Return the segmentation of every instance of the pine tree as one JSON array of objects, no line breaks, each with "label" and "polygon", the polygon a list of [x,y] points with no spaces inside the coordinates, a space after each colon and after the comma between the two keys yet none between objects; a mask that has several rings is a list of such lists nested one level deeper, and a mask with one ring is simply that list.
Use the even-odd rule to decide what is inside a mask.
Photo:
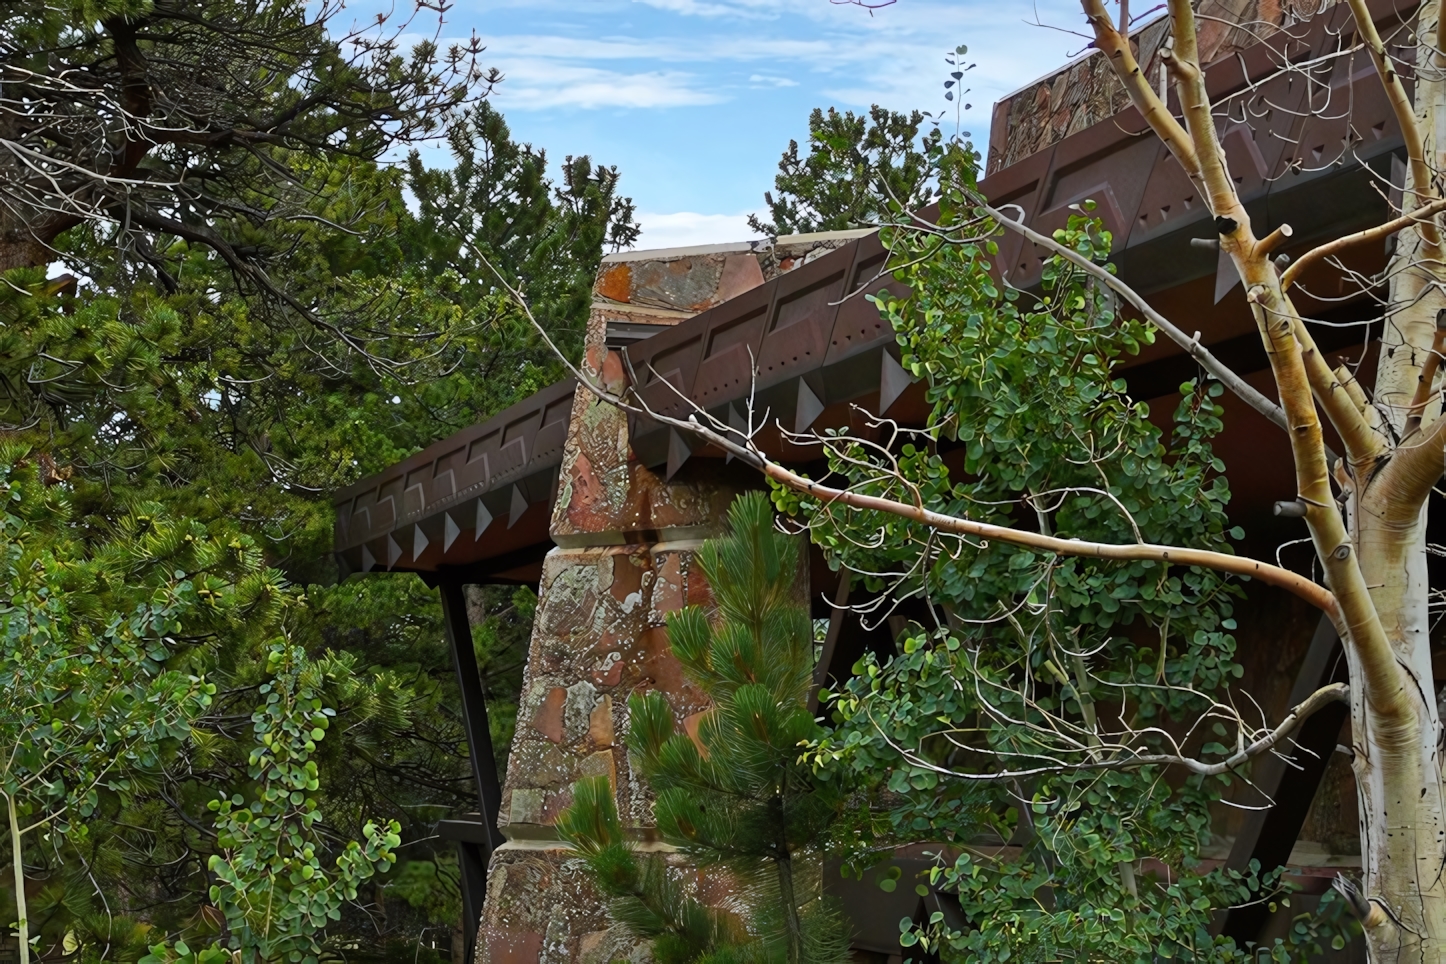
[{"label": "pine tree", "polygon": [[907,114],[873,105],[867,114],[816,108],[810,113],[806,156],[800,156],[800,143],[791,140],[779,163],[774,190],[764,194],[770,222],[755,214],[748,219],[751,230],[772,236],[848,229],[888,222],[896,216],[895,209],[916,210],[932,201],[938,189],[935,158],[944,140],[937,124],[920,135],[929,114],[915,110]]},{"label": "pine tree", "polygon": [[654,814],[659,833],[694,865],[731,872],[745,920],[685,898],[658,855],[640,857],[626,844],[607,780],[584,781],[576,787],[574,804],[559,819],[559,829],[586,857],[601,890],[612,898],[613,919],[639,935],[653,938],[654,957],[660,962],[776,961],[791,964],[820,964],[848,959],[847,927],[822,892],[820,844],[839,809],[841,795],[836,785],[818,780],[800,758],[800,744],[821,736],[821,729],[806,707],[813,666],[811,623],[798,591],[799,543],[776,531],[766,496],[753,492],[737,499],[728,513],[732,534],[705,542],[696,560],[718,604],[715,616],[694,605],[668,618],[669,643],[689,679],[709,696],[713,705],[699,725],[697,741],[674,729],[672,710],[661,692],[632,695],[628,744],[634,766],[657,794]]}]

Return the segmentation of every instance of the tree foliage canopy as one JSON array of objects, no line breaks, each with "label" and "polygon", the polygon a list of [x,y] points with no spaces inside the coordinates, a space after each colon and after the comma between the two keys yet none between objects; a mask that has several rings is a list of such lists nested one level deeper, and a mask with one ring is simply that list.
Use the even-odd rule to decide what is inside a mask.
[{"label": "tree foliage canopy", "polygon": [[6,0],[0,52],[0,79],[8,92],[0,113],[8,149],[0,163],[4,215],[0,219],[0,269],[47,263],[50,246],[64,231],[96,218],[122,230],[121,248],[165,271],[151,238],[156,232],[206,246],[255,287],[308,314],[305,302],[267,277],[266,263],[283,253],[256,243],[258,229],[311,219],[308,178],[315,164],[342,156],[373,160],[392,145],[435,133],[448,110],[475,96],[477,85],[498,79],[479,70],[476,40],[444,51],[425,39],[404,54],[397,39],[425,23],[418,21],[340,24],[340,4],[311,7],[296,0],[188,3],[171,0],[86,0],[39,6]]},{"label": "tree foliage canopy", "polygon": [[926,205],[933,197],[935,164],[930,158],[940,150],[944,137],[936,125],[920,136],[926,115],[916,110],[906,114],[873,105],[867,115],[814,108],[809,117],[808,154],[801,158],[799,142],[792,140],[780,160],[774,192],[764,192],[770,222],[750,214],[749,227],[756,232],[773,236],[864,227],[884,223],[892,210],[913,211]]},{"label": "tree foliage canopy", "polygon": [[[330,492],[557,380],[563,367],[504,297],[492,268],[545,303],[554,340],[577,350],[592,277],[606,245],[628,244],[638,232],[615,169],[573,156],[554,184],[542,152],[517,143],[483,97],[497,77],[478,65],[476,44],[397,46],[431,15],[350,26],[338,4],[156,1],[29,7],[11,2],[0,41],[0,137],[14,146],[0,163],[0,427],[31,454],[6,459],[45,500],[23,542],[34,558],[121,558],[120,539],[180,541],[121,561],[135,593],[191,578],[185,552],[239,555],[255,573],[235,576],[236,592],[265,590],[266,606],[231,607],[232,616],[174,641],[168,664],[217,689],[123,778],[97,789],[86,831],[26,852],[35,933],[45,949],[69,943],[134,958],[204,955],[213,941],[313,953],[354,933],[371,934],[361,955],[387,956],[395,939],[414,951],[418,929],[457,926],[458,877],[450,846],[426,843],[436,818],[476,807],[438,601],[417,579],[335,582]],[[475,639],[498,746],[506,751],[534,601],[530,589],[478,591]],[[311,733],[316,700],[342,725],[287,750],[303,771],[282,773],[258,761],[279,751],[245,739],[247,722],[286,692],[285,711],[266,731]],[[125,617],[137,599],[63,568],[45,572],[90,600],[95,620]],[[422,139],[445,135],[455,154],[451,172],[386,161]],[[297,912],[261,928],[249,916],[247,892],[268,892]],[[393,820],[409,845],[395,870],[368,877],[395,845]],[[12,595],[17,612],[42,617],[34,597]],[[74,275],[46,280],[51,261]],[[201,577],[232,579],[213,565]]]},{"label": "tree foliage canopy", "polygon": [[[1242,673],[1235,656],[1235,585],[1209,569],[1061,557],[1006,543],[949,537],[907,519],[880,513],[841,513],[782,487],[775,496],[785,510],[804,517],[832,563],[869,576],[866,585],[898,604],[912,598],[927,601],[887,664],[868,653],[839,692],[827,696],[839,723],[812,755],[839,778],[874,782],[891,802],[875,829],[881,842],[929,839],[961,845],[988,839],[1019,847],[1018,856],[942,858],[929,883],[957,896],[965,921],[905,935],[970,960],[1049,959],[1073,954],[1089,960],[1149,961],[1164,957],[1227,959],[1244,951],[1210,935],[1211,914],[1259,884],[1259,875],[1182,873],[1170,880],[1136,876],[1143,859],[1180,869],[1196,868],[1213,831],[1209,807],[1232,781],[1228,775],[1167,780],[1165,766],[1138,764],[1140,757],[1177,755],[1186,744],[1208,761],[1232,754],[1244,724],[1230,715],[1228,686]],[[1229,489],[1210,442],[1222,427],[1218,382],[1188,381],[1167,428],[1129,395],[1114,368],[1155,339],[1148,324],[1122,314],[1112,293],[1064,258],[1047,261],[1037,295],[1000,285],[990,273],[995,242],[953,243],[901,231],[890,235],[891,257],[910,293],[877,301],[897,333],[903,367],[927,383],[932,412],[925,428],[870,445],[840,441],[829,466],[853,491],[921,503],[939,513],[1010,525],[1089,542],[1186,545],[1230,552]],[[975,155],[964,145],[952,145],[942,223],[970,219]],[[1055,237],[1088,260],[1105,261],[1112,239],[1085,205]],[[1274,959],[1293,959],[1332,936],[1327,921],[1276,944]]]}]

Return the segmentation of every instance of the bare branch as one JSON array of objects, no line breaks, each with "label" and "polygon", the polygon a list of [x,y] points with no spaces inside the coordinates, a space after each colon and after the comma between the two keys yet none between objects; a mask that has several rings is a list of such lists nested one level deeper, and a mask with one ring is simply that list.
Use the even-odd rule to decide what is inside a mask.
[{"label": "bare branch", "polygon": [[[564,356],[532,313],[525,297],[484,257],[485,262],[546,343],[569,368],[582,386],[601,401],[701,438],[786,487],[820,500],[825,506],[837,504],[868,511],[878,511],[917,522],[937,531],[999,541],[1069,557],[1088,557],[1123,561],[1142,560],[1206,568],[1253,578],[1290,592],[1340,622],[1341,615],[1332,591],[1299,574],[1258,560],[1212,551],[1146,543],[1128,545],[1100,543],[1054,537],[937,513],[919,505],[833,488],[803,477],[768,458],[751,438],[723,424],[689,400],[696,412],[685,420],[654,412],[629,389],[636,403],[606,390]],[[700,417],[715,425],[716,431],[699,421]]]},{"label": "bare branch", "polygon": [[1288,290],[1307,268],[1319,261],[1336,255],[1352,247],[1381,240],[1396,232],[1413,225],[1422,225],[1446,210],[1446,199],[1439,199],[1421,206],[1406,214],[1377,226],[1350,234],[1321,245],[1309,251],[1289,266],[1281,277],[1282,290]]},{"label": "bare branch", "polygon": [[[1099,770],[1120,770],[1152,765],[1181,766],[1198,775],[1213,776],[1232,771],[1254,757],[1270,751],[1284,741],[1307,719],[1326,705],[1337,702],[1349,702],[1349,687],[1343,683],[1333,683],[1316,691],[1290,711],[1279,726],[1259,736],[1247,745],[1239,746],[1234,754],[1221,761],[1206,763],[1190,757],[1174,754],[1138,753],[1130,745],[1101,743],[1093,745],[1089,759],[1052,762],[1042,766],[982,773],[958,771],[940,766],[894,742],[876,721],[871,721],[886,741],[912,765],[953,778],[974,782],[993,782],[1054,773]],[[1029,757],[1028,752],[1014,755]]]},{"label": "bare branch", "polygon": [[1190,136],[1170,113],[1165,103],[1152,87],[1133,55],[1128,38],[1115,28],[1102,0],[1081,0],[1085,15],[1094,32],[1096,44],[1110,61],[1116,75],[1124,85],[1132,102],[1147,123],[1166,144],[1191,179],[1198,184],[1200,176],[1200,161]]},{"label": "bare branch", "polygon": [[[1369,50],[1406,144],[1413,191],[1408,191],[1419,204],[1436,199],[1432,176],[1425,154],[1424,139],[1417,123],[1414,108],[1406,93],[1402,82],[1385,49],[1365,0],[1348,0],[1359,35]],[[1418,230],[1423,242],[1429,250],[1438,250],[1440,246],[1440,232],[1433,220],[1419,223]]]}]

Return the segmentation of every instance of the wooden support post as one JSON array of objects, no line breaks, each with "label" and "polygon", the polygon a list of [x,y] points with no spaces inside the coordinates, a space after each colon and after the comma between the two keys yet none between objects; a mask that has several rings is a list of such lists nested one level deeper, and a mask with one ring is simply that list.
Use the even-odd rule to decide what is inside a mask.
[{"label": "wooden support post", "polygon": [[463,585],[459,582],[443,582],[439,585],[447,638],[452,655],[461,698],[461,715],[481,811],[471,820],[441,822],[438,834],[458,841],[463,890],[467,960],[472,960],[485,897],[487,869],[492,853],[503,841],[497,822],[501,798],[501,789],[490,733],[487,711],[474,650]]},{"label": "wooden support post", "polygon": [[[1303,723],[1295,735],[1288,762],[1268,753],[1254,762],[1250,777],[1257,788],[1275,802],[1267,809],[1251,812],[1235,842],[1226,863],[1229,868],[1243,871],[1254,858],[1264,871],[1287,864],[1350,710],[1346,704],[1334,703],[1320,710]],[[1314,691],[1333,682],[1345,681],[1347,675],[1343,651],[1328,618],[1321,618],[1286,705],[1295,707]],[[1238,947],[1258,939],[1271,914],[1266,902],[1257,901],[1216,916],[1219,932],[1234,939]]]}]

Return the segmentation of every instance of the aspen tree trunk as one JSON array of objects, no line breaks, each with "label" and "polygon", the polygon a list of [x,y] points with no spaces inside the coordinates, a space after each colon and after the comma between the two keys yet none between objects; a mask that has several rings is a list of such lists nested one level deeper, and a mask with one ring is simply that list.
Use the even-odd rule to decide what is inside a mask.
[{"label": "aspen tree trunk", "polygon": [[6,795],[6,799],[9,834],[12,848],[12,871],[15,888],[17,917],[16,927],[19,950],[20,964],[30,964],[30,953],[27,902],[25,892],[25,879],[23,865],[22,834],[16,807],[13,796]]},{"label": "aspen tree trunk", "polygon": [[[1203,76],[1190,0],[1169,0],[1173,46],[1161,53],[1179,91],[1182,116],[1177,120],[1146,80],[1126,38],[1115,29],[1102,0],[1081,0],[1097,41],[1136,106],[1209,202],[1222,247],[1238,271],[1269,358],[1292,449],[1297,488],[1318,559],[1338,605],[1334,617],[1350,664],[1354,762],[1361,813],[1363,920],[1373,962],[1446,962],[1446,839],[1439,721],[1430,665],[1425,527],[1427,494],[1442,475],[1443,424],[1421,369],[1433,351],[1446,350],[1446,302],[1441,286],[1446,270],[1439,222],[1427,219],[1400,231],[1390,270],[1390,296],[1374,395],[1369,405],[1347,371],[1330,372],[1288,295],[1271,256],[1289,229],[1258,239],[1230,178]],[[1409,212],[1441,197],[1439,172],[1446,170],[1446,33],[1437,29],[1437,0],[1420,8],[1414,98],[1407,93],[1364,0],[1349,0],[1358,30],[1403,131],[1410,171],[1401,206]],[[1322,437],[1321,410],[1329,417],[1347,447],[1335,477],[1343,492],[1344,510],[1337,503]]]},{"label": "aspen tree trunk", "polygon": [[[1440,726],[1430,664],[1426,538],[1427,505],[1403,499],[1386,475],[1372,473],[1355,469],[1348,505],[1350,527],[1376,611],[1402,673],[1402,696],[1411,712],[1403,722],[1384,722],[1359,687],[1352,694],[1352,742],[1360,812],[1365,895],[1378,901],[1389,919],[1366,930],[1373,961],[1446,961],[1446,823],[1443,819],[1443,774],[1439,744]],[[1370,417],[1380,432],[1400,448],[1412,445],[1407,423],[1425,362],[1436,338],[1438,314],[1446,305],[1439,286],[1442,276],[1441,247],[1415,230],[1400,231],[1389,267],[1390,293]],[[1438,195],[1432,184],[1432,169],[1439,172],[1446,140],[1446,85],[1441,57],[1434,49],[1438,3],[1424,4],[1419,13],[1417,63],[1436,68],[1417,71],[1413,100],[1415,117],[1421,136],[1421,157],[1409,157],[1402,205],[1407,211]],[[1347,646],[1353,679],[1359,671],[1356,648]],[[1428,422],[1439,414],[1439,402],[1420,415]]]}]

